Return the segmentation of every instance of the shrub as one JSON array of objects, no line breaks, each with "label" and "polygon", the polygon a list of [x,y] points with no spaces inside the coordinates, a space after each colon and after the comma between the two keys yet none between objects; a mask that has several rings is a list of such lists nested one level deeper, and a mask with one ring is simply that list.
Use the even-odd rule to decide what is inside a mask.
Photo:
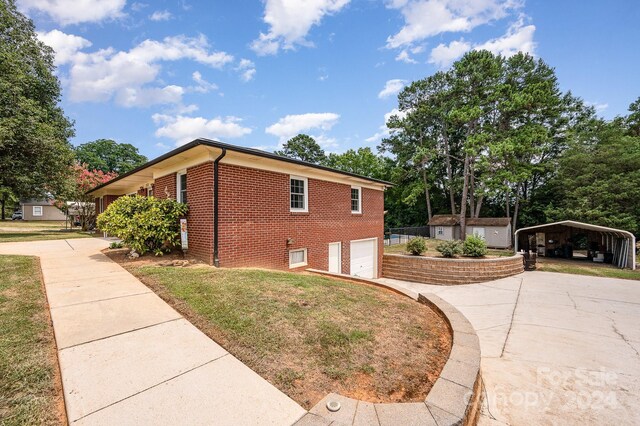
[{"label": "shrub", "polygon": [[412,255],[416,255],[416,256],[420,255],[426,251],[427,251],[426,240],[422,237],[415,237],[408,242],[406,246],[407,251],[409,251]]},{"label": "shrub", "polygon": [[109,247],[111,249],[119,249],[124,247],[123,243],[121,242],[112,242]]},{"label": "shrub", "polygon": [[123,243],[140,254],[144,254],[150,251],[158,255],[169,251],[174,247],[179,245],[179,218],[185,215],[188,209],[187,205],[170,199],[160,199],[153,197],[145,197],[137,196],[123,196],[111,203],[105,211],[97,217],[98,228],[102,231],[121,239]]},{"label": "shrub", "polygon": [[480,236],[475,234],[473,235],[467,235],[463,245],[463,252],[465,256],[476,257],[484,257],[487,253],[487,245],[485,240]]},{"label": "shrub", "polygon": [[437,246],[436,250],[441,253],[443,257],[450,258],[454,257],[458,255],[462,254],[462,245],[461,241],[455,240],[449,241],[444,241]]}]

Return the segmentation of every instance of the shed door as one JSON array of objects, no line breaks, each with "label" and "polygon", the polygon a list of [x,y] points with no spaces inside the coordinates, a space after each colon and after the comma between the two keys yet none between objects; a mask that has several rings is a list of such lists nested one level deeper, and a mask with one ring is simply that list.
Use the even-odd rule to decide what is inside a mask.
[{"label": "shed door", "polygon": [[376,274],[376,263],[377,239],[371,239],[367,240],[350,241],[350,275],[366,278],[375,278]]},{"label": "shed door", "polygon": [[485,228],[483,227],[473,227],[473,232],[472,230],[473,235],[477,235],[485,239]]},{"label": "shed door", "polygon": [[330,243],[329,246],[328,267],[328,271],[334,273],[342,273],[341,262],[341,245],[340,241],[335,243]]}]

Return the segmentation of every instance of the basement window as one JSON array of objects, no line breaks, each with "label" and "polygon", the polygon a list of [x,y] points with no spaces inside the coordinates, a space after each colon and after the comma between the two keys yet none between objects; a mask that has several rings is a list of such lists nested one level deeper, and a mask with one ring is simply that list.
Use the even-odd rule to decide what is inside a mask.
[{"label": "basement window", "polygon": [[302,177],[290,176],[290,212],[308,212],[308,182],[307,178]]},{"label": "basement window", "polygon": [[305,266],[307,265],[307,249],[300,249],[294,250],[289,251],[289,268],[295,268]]}]

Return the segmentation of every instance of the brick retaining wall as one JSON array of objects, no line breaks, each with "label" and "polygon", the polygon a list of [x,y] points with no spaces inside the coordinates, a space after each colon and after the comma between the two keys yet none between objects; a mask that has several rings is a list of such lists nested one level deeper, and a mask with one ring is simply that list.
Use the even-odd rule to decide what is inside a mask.
[{"label": "brick retaining wall", "polygon": [[395,254],[384,254],[383,259],[382,277],[429,284],[448,285],[466,284],[489,281],[518,274],[524,271],[522,256],[518,254],[513,256],[485,259],[477,259],[463,258],[453,259]]}]

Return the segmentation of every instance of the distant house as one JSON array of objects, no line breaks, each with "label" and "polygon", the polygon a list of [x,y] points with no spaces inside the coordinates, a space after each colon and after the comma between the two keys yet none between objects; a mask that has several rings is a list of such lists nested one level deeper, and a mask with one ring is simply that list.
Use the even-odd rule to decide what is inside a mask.
[{"label": "distant house", "polygon": [[[466,223],[466,235],[471,235],[476,234],[482,236],[486,241],[488,246],[494,248],[507,248],[511,246],[511,235],[512,231],[510,218],[504,217],[502,218],[467,218]],[[460,219],[459,215],[434,215],[428,224],[430,228],[430,235],[435,238],[445,240],[461,239],[461,234]]]},{"label": "distant house", "polygon": [[66,215],[49,200],[24,200],[20,202],[20,206],[23,213],[23,220],[28,221],[62,221],[66,220]]}]

